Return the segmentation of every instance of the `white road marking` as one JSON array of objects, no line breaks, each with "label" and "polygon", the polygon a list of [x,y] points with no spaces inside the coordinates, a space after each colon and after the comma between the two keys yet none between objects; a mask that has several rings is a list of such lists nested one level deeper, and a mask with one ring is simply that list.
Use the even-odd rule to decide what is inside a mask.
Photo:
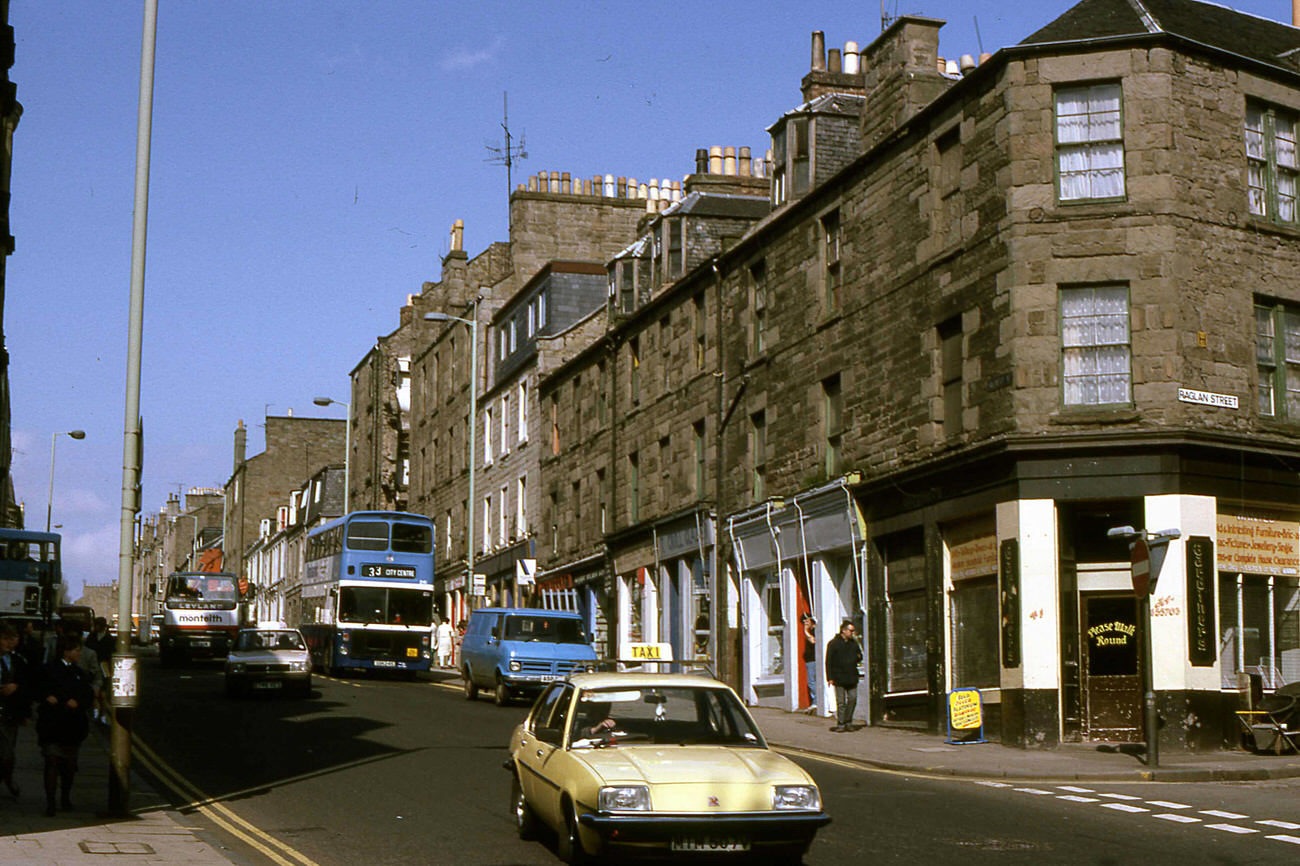
[{"label": "white road marking", "polygon": [[1143,813],[1151,811],[1142,807],[1138,807],[1123,803],[1102,803],[1100,807],[1131,813]]},{"label": "white road marking", "polygon": [[1293,830],[1300,829],[1300,824],[1277,820],[1260,820],[1255,823],[1267,826],[1283,829]]},{"label": "white road marking", "polygon": [[1190,816],[1170,813],[1154,814],[1154,818],[1181,823],[1200,823],[1201,819],[1195,818]]},{"label": "white road marking", "polygon": [[998,788],[1004,788],[1011,787],[1011,783],[1005,783],[993,781],[978,781],[976,784],[989,787]]},{"label": "white road marking", "polygon": [[1300,845],[1300,837],[1285,835],[1273,835],[1265,837],[1265,838],[1273,840],[1281,841],[1292,844]]},{"label": "white road marking", "polygon": [[1207,824],[1205,828],[1213,829],[1236,834],[1249,834],[1258,833],[1259,831],[1252,828],[1247,828],[1236,825],[1228,824]]},{"label": "white road marking", "polygon": [[1232,812],[1217,810],[1201,810],[1199,814],[1215,817],[1237,820],[1249,817],[1243,814]]},{"label": "white road marking", "polygon": [[1074,786],[1059,786],[1060,791],[1061,790],[1077,793],[1094,793],[1093,789]]},{"label": "white road marking", "polygon": [[1141,797],[1114,793],[1100,793],[1100,796],[1118,800],[1131,801],[1136,801],[1141,799]]},{"label": "white road marking", "polygon": [[1058,795],[1058,799],[1074,802],[1087,803],[1098,802],[1097,798],[1086,797],[1078,795]]},{"label": "white road marking", "polygon": [[1015,791],[1039,795],[1051,795],[1053,792],[1045,790],[1032,788],[1016,788]]},{"label": "white road marking", "polygon": [[1181,804],[1168,801],[1154,800],[1146,801],[1148,804],[1170,809],[1185,809],[1192,807],[1188,804]]}]

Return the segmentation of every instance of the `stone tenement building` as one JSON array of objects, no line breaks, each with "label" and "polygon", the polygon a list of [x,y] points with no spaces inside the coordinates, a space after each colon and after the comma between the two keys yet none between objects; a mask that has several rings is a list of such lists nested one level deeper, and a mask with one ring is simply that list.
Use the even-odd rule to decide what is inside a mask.
[{"label": "stone tenement building", "polygon": [[[773,125],[771,213],[648,299],[634,293],[628,318],[611,322],[609,340],[548,375],[538,388],[561,447],[542,467],[558,538],[539,554],[543,570],[582,550],[609,570],[601,613],[615,635],[667,640],[681,654],[696,640],[682,606],[663,602],[696,574],[679,567],[692,540],[707,561],[706,533],[672,525],[674,506],[703,519],[711,498],[717,530],[706,586],[714,651],[746,700],[794,709],[810,702],[798,616],[808,611],[822,624],[813,664],[840,619],[858,620],[867,638],[866,715],[874,722],[942,724],[949,690],[978,688],[990,727],[1010,746],[1049,747],[1064,740],[1141,740],[1142,631],[1126,543],[1108,529],[1179,530],[1167,546],[1152,602],[1153,672],[1164,748],[1205,750],[1235,740],[1240,683],[1272,688],[1300,677],[1300,227],[1295,206],[1300,31],[1194,0],[1085,0],[1022,42],[987,57],[945,61],[939,54],[939,21],[908,15],[863,49],[825,55],[817,38],[801,106]],[[833,698],[819,676],[810,699],[825,714]],[[841,134],[858,106],[856,148]]]},{"label": "stone tenement building", "polygon": [[242,420],[238,423],[234,436],[234,463],[232,473],[224,487],[223,545],[227,570],[245,576],[245,556],[249,547],[258,541],[260,521],[275,516],[277,507],[285,504],[291,492],[324,467],[342,462],[346,423],[342,420],[285,416],[266,416],[265,421],[265,451],[250,457],[246,456],[247,432]]},{"label": "stone tenement building", "polygon": [[134,544],[132,612],[140,618],[160,613],[167,576],[176,571],[200,570],[202,551],[221,544],[224,510],[223,493],[216,489],[195,487],[186,492],[183,506],[178,496],[171,495],[155,517],[142,519]]}]

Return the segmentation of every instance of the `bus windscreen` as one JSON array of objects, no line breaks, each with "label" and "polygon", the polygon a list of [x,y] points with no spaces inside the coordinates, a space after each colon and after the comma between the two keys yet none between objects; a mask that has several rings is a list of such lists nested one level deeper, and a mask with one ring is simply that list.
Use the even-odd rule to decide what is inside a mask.
[{"label": "bus windscreen", "polygon": [[367,624],[429,626],[432,622],[432,597],[427,590],[399,589],[347,586],[340,589],[339,612],[340,621]]}]

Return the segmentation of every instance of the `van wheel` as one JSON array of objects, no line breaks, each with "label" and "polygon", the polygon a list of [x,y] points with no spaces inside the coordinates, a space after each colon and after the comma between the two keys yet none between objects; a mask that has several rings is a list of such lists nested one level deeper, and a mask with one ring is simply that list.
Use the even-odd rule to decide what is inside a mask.
[{"label": "van wheel", "polygon": [[462,676],[464,680],[464,693],[467,700],[473,701],[477,699],[478,691],[478,687],[471,675],[470,668],[466,665],[462,670]]},{"label": "van wheel", "polygon": [[517,773],[512,776],[511,801],[511,808],[517,832],[520,839],[526,841],[535,837],[538,829],[537,820],[523,793]]},{"label": "van wheel", "polygon": [[505,707],[511,704],[511,693],[509,687],[498,677],[495,689],[494,696],[495,703],[499,707]]}]

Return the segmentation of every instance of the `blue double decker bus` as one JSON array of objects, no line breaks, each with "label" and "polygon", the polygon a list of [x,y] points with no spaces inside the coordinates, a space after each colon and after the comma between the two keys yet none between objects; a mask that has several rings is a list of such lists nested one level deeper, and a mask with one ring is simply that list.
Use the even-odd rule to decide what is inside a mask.
[{"label": "blue double decker bus", "polygon": [[354,512],[309,531],[302,583],[300,629],[309,643],[314,667],[332,675],[357,670],[399,671],[411,675],[431,668],[430,634],[433,614],[434,525],[430,518],[406,512]]},{"label": "blue double decker bus", "polygon": [[0,616],[50,619],[62,581],[61,566],[61,538],[59,534],[0,527]]}]

